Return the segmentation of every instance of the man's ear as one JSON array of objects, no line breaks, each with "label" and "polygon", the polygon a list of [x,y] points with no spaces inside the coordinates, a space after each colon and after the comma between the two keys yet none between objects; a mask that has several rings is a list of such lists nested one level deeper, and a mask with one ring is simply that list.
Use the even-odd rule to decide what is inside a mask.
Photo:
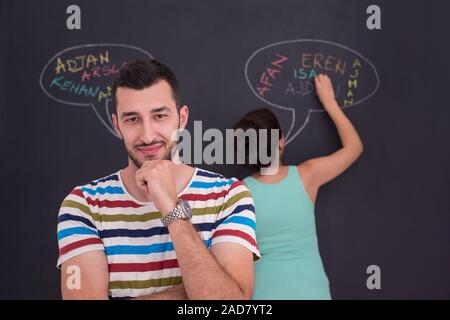
[{"label": "man's ear", "polygon": [[114,127],[114,131],[115,129],[116,136],[122,140],[123,140],[123,136],[122,135],[118,124],[118,120],[116,114],[114,113],[112,113],[111,118],[112,116],[112,120]]},{"label": "man's ear", "polygon": [[183,105],[180,109],[179,112],[179,129],[183,129],[186,127],[188,120],[189,114],[189,110],[187,105]]}]

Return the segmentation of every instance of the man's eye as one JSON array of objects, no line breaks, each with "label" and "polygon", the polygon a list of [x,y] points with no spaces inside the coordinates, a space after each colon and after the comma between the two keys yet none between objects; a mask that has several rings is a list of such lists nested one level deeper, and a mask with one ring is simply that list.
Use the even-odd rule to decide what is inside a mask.
[{"label": "man's eye", "polygon": [[164,118],[168,116],[165,114],[158,114],[154,116],[156,117],[155,118],[158,120],[164,119]]},{"label": "man's eye", "polygon": [[131,122],[135,122],[139,119],[136,117],[131,117],[129,118],[128,118],[124,121],[131,123],[129,122],[133,123]]}]

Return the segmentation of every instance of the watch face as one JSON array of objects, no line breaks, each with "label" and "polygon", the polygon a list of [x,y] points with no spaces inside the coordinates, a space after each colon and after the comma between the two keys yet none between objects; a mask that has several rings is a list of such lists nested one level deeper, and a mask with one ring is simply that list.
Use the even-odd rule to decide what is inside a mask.
[{"label": "watch face", "polygon": [[192,210],[189,204],[186,200],[181,200],[180,203],[184,214],[187,219],[191,219],[192,217]]}]

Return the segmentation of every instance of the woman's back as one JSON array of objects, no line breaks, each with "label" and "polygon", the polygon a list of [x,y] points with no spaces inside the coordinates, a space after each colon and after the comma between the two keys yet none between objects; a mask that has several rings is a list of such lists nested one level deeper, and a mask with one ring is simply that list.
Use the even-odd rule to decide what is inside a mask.
[{"label": "woman's back", "polygon": [[308,196],[295,166],[289,166],[287,176],[280,182],[271,184],[263,183],[249,176],[244,180],[252,193],[255,204],[257,226],[256,235],[262,259],[255,264],[255,282],[254,299],[330,299],[328,280],[320,257],[317,239],[314,212],[314,206]]},{"label": "woman's back", "polygon": [[[245,180],[254,197],[257,225],[256,233],[262,257],[255,265],[255,280],[254,299],[330,299],[329,286],[319,252],[315,225],[314,206],[307,194],[314,200],[319,188],[344,172],[363,152],[363,145],[357,132],[336,101],[333,86],[329,77],[320,73],[314,79],[316,93],[322,105],[335,125],[342,144],[341,148],[328,155],[308,159],[300,164],[298,168],[305,179],[307,192],[295,166],[288,167],[288,176],[279,183],[271,183],[274,177],[261,176],[258,180],[248,176]],[[274,140],[265,138],[254,144],[250,139],[245,149],[244,158],[255,160],[252,155],[259,155],[255,161],[247,161],[244,165],[256,171],[269,167],[261,157],[264,153],[271,158],[270,168],[275,163],[282,164],[281,158],[286,146],[294,137],[288,131],[287,138],[282,134],[281,127],[274,113],[266,108],[250,111],[234,125],[234,129],[255,130],[259,131],[263,129],[280,134],[277,147],[272,145]],[[287,169],[283,165],[280,169]]]}]

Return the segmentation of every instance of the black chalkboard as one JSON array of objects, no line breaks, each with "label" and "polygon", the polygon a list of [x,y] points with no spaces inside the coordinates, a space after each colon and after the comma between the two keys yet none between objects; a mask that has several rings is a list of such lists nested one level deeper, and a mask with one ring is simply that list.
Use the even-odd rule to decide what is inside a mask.
[{"label": "black chalkboard", "polygon": [[[1,186],[0,199],[2,216],[1,241],[0,298],[60,299],[57,257],[56,220],[60,202],[72,187],[106,175],[126,165],[127,160],[122,143],[113,133],[108,115],[110,108],[110,82],[120,65],[131,58],[154,57],[168,64],[179,77],[183,100],[190,108],[190,130],[194,120],[202,120],[203,128],[229,129],[245,113],[255,108],[268,107],[278,116],[289,142],[284,157],[285,163],[296,164],[309,158],[329,154],[340,146],[334,125],[317,102],[311,78],[317,72],[329,74],[334,83],[338,101],[359,132],[365,147],[362,157],[344,174],[320,189],[316,209],[318,234],[321,253],[334,299],[373,299],[450,298],[450,168],[448,72],[450,68],[447,14],[448,5],[435,1],[376,1],[381,10],[381,30],[368,30],[366,8],[373,2],[364,0],[328,1],[205,1],[76,1],[82,12],[80,30],[68,30],[66,9],[72,1],[0,1],[0,114]],[[197,165],[202,168],[241,178],[250,173],[235,165]],[[381,270],[381,289],[369,290],[366,285],[367,267],[377,265]]]}]

